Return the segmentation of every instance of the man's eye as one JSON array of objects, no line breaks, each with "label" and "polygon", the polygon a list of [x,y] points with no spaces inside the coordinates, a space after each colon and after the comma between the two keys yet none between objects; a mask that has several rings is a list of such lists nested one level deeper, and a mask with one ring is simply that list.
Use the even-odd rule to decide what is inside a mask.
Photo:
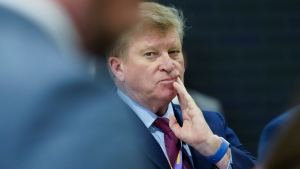
[{"label": "man's eye", "polygon": [[152,52],[148,52],[144,54],[145,56],[150,57],[154,55],[156,53]]},{"label": "man's eye", "polygon": [[181,52],[177,50],[172,50],[174,51],[170,51],[169,54],[176,54]]}]

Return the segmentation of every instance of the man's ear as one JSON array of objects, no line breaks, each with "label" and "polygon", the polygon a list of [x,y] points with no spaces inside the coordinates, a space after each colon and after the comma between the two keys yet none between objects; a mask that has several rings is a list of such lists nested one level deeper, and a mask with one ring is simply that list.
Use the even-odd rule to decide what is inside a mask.
[{"label": "man's ear", "polygon": [[108,62],[111,69],[115,77],[120,81],[124,81],[124,67],[123,60],[119,57],[117,57],[113,56],[109,58]]}]

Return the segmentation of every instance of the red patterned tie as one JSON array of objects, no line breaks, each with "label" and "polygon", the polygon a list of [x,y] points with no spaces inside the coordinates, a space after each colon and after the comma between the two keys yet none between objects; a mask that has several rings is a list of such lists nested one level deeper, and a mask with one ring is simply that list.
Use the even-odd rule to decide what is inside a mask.
[{"label": "red patterned tie", "polygon": [[[167,153],[169,160],[172,166],[173,168],[177,159],[178,154],[181,147],[180,140],[178,139],[170,128],[169,125],[169,119],[165,118],[158,118],[154,121],[154,125],[160,129],[164,132],[164,140]],[[183,152],[183,169],[192,169],[187,156],[184,154],[187,154]]]}]

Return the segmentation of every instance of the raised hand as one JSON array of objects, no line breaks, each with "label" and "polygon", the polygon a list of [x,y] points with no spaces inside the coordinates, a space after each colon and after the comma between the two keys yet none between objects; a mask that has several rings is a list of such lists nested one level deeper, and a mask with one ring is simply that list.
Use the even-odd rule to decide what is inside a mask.
[{"label": "raised hand", "polygon": [[[192,98],[188,93],[185,88],[183,83],[178,76],[173,85],[176,90],[177,90],[177,94],[180,105],[182,112],[183,120],[184,120],[182,128],[178,123],[174,115],[170,115],[170,121],[169,126],[176,136],[176,137],[185,142],[189,145],[193,147],[204,156],[211,156],[217,151],[221,144],[221,140],[218,136],[214,135],[210,128],[205,120],[201,110],[197,106]],[[226,168],[229,161],[230,153],[226,153],[225,158],[218,163],[221,165],[216,164],[220,168]]]},{"label": "raised hand", "polygon": [[[177,78],[173,85],[176,90],[177,90],[179,102],[182,110],[182,114],[184,122],[182,127],[178,124],[176,119],[173,114],[170,117],[170,123],[169,125],[172,130],[176,136],[178,138],[197,149],[201,154],[208,156],[212,155],[211,151],[205,150],[207,148],[211,146],[206,145],[215,139],[215,137],[205,120],[201,111],[197,106],[191,96],[187,92],[180,78]],[[220,143],[220,139],[217,137],[218,142]],[[216,150],[219,148],[217,146]]]}]

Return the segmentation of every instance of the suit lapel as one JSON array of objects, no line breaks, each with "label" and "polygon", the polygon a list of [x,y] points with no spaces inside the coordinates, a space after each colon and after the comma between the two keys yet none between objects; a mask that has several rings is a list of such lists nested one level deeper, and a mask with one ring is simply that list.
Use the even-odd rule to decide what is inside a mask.
[{"label": "suit lapel", "polygon": [[[142,151],[144,152],[145,156],[161,169],[169,169],[170,167],[166,158],[160,146],[157,142],[153,136],[139,118],[134,112],[131,112],[135,114],[136,118],[140,121],[140,125],[137,127],[140,128],[136,131],[138,131],[137,144],[141,150]],[[192,162],[193,168],[196,169],[201,167],[201,169],[209,169],[213,167],[210,163],[208,163],[202,155],[196,151],[193,147],[189,146],[189,148],[191,152],[193,161]],[[182,126],[183,122],[182,113],[179,105],[176,105],[172,104],[174,112],[174,114],[180,126]]]},{"label": "suit lapel", "polygon": [[170,167],[166,158],[161,148],[155,139],[150,132],[146,129],[143,133],[138,141],[138,144],[141,149],[149,159],[155,163],[158,167],[162,169],[166,169],[170,168]]},{"label": "suit lapel", "polygon": [[172,103],[173,111],[174,109],[174,114],[176,118],[179,125],[182,126],[183,124],[182,112],[181,109],[179,105],[176,105]]},{"label": "suit lapel", "polygon": [[137,131],[138,131],[137,144],[139,147],[150,160],[160,168],[162,169],[166,169],[170,168],[168,161],[163,152],[160,146],[153,136],[135,113],[133,112],[136,116],[140,122],[140,124]]}]

